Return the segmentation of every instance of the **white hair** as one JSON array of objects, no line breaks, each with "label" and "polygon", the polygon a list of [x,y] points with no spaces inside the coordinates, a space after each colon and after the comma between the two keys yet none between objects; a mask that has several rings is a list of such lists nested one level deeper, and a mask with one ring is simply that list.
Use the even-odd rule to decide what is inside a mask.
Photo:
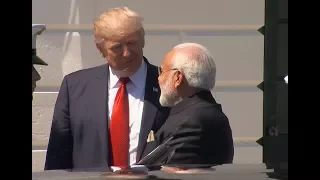
[{"label": "white hair", "polygon": [[214,58],[207,48],[199,44],[195,43],[183,43],[173,47],[174,53],[172,61],[173,68],[177,69],[183,73],[189,86],[202,89],[211,90],[214,88],[216,79],[216,66],[214,60]]}]

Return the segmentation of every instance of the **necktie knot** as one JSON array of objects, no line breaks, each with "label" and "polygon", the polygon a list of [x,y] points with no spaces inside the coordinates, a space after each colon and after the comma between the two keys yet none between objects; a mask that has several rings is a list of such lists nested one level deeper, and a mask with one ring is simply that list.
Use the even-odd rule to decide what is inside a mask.
[{"label": "necktie knot", "polygon": [[119,80],[121,84],[122,85],[126,85],[130,80],[130,78],[126,77],[121,77]]}]

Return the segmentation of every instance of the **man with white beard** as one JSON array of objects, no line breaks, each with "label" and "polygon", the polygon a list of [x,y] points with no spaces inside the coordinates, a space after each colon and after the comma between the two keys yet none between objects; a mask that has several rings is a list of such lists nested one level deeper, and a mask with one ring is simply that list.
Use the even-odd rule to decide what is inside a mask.
[{"label": "man with white beard", "polygon": [[170,145],[177,147],[174,153],[170,158],[166,160],[165,164],[209,164],[214,165],[232,163],[234,154],[234,150],[232,134],[228,119],[222,110],[221,105],[216,102],[212,95],[210,90],[214,89],[216,76],[216,66],[213,57],[209,51],[201,45],[194,43],[183,43],[173,48],[165,57],[159,72],[158,80],[161,89],[160,104],[167,107],[172,107],[170,114],[166,122],[158,131],[155,138],[160,145],[170,137],[174,135],[174,139],[171,141]]}]

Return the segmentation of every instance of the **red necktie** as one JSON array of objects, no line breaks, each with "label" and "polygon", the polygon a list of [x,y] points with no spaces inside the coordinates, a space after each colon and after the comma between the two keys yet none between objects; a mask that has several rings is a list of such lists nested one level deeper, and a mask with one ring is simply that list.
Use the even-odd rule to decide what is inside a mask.
[{"label": "red necktie", "polygon": [[126,84],[131,80],[128,78],[120,78],[120,88],[119,88],[115,98],[113,108],[110,125],[110,131],[112,151],[113,166],[125,167],[129,165],[128,161],[129,145],[129,109],[128,94],[126,88]]}]

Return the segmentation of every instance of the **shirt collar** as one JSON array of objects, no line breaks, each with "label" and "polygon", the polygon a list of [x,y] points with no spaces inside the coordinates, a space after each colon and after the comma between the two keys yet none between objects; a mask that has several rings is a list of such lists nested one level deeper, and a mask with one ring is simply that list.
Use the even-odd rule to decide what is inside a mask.
[{"label": "shirt collar", "polygon": [[[140,66],[140,67],[136,73],[129,77],[131,81],[134,85],[142,90],[144,89],[145,85],[147,69],[146,63],[145,62],[143,58],[141,65]],[[119,77],[115,74],[114,73],[110,66],[109,67],[109,86],[111,88],[115,88],[118,83],[119,79]]]}]

